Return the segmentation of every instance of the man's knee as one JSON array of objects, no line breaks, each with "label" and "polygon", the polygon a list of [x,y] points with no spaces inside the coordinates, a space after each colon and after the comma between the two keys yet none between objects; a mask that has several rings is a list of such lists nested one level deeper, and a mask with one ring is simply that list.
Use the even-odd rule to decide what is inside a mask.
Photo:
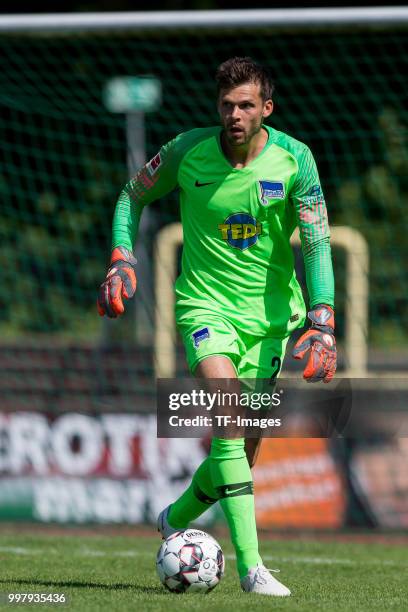
[{"label": "man's knee", "polygon": [[258,456],[261,444],[261,439],[247,438],[245,440],[245,451],[250,468],[254,467]]},{"label": "man's knee", "polygon": [[256,459],[253,454],[250,454],[247,450],[246,455],[247,453],[247,458],[249,466],[252,469],[254,466],[256,462]]}]

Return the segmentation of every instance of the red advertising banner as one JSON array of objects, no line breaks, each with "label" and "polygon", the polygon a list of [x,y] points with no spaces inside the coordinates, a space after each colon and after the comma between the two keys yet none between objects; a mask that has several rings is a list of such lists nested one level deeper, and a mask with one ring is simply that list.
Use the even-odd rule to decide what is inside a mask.
[{"label": "red advertising banner", "polygon": [[262,528],[274,527],[327,529],[342,527],[345,508],[346,496],[343,480],[339,470],[329,452],[328,439],[318,438],[288,438],[284,439],[264,439],[257,463],[253,469],[257,518],[257,524]]}]

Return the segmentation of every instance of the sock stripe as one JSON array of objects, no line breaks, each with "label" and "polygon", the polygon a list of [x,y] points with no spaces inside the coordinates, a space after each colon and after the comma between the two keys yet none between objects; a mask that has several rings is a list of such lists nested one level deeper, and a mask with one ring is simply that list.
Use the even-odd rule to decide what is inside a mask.
[{"label": "sock stripe", "polygon": [[246,495],[253,495],[253,481],[246,482],[236,483],[226,485],[222,485],[215,488],[219,495],[220,499],[224,498],[231,497]]},{"label": "sock stripe", "polygon": [[193,481],[193,489],[195,497],[200,501],[206,504],[211,505],[218,501],[218,499],[217,498],[213,498],[208,495],[201,489],[200,488],[194,480]]}]

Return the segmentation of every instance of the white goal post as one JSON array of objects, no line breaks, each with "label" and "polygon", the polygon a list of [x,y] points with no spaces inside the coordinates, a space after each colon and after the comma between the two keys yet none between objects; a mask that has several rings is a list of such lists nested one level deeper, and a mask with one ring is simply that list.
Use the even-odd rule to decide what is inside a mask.
[{"label": "white goal post", "polygon": [[233,27],[248,28],[273,26],[278,27],[326,27],[346,25],[366,25],[379,26],[400,24],[408,22],[408,7],[400,6],[373,7],[315,8],[290,9],[215,10],[134,12],[72,13],[0,15],[0,33],[23,32],[27,33],[40,32],[78,32],[102,30],[162,30],[189,28],[218,28]]},{"label": "white goal post", "polygon": [[[344,346],[346,369],[343,377],[365,377],[367,372],[367,356],[368,308],[369,286],[368,280],[369,262],[369,250],[367,242],[361,233],[351,227],[331,227],[331,246],[342,248],[346,254],[346,282],[345,341]],[[183,242],[183,235],[181,223],[173,223],[164,227],[157,235],[154,258],[156,304],[154,354],[155,372],[157,378],[173,378],[176,373],[176,330],[174,310],[175,303],[174,284],[177,274],[178,251]],[[291,240],[292,246],[301,246],[297,229]]]}]

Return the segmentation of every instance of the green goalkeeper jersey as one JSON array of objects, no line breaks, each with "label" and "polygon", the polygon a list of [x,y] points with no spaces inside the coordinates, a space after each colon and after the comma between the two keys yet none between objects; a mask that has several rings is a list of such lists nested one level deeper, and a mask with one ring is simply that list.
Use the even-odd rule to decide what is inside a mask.
[{"label": "green goalkeeper jersey", "polygon": [[244,168],[232,168],[221,148],[221,127],[197,129],[181,134],[161,148],[160,152],[126,185],[119,198],[115,211],[113,226],[113,248],[122,245],[129,249],[133,248],[142,207],[179,187],[184,241],[181,273],[176,283],[176,313],[178,319],[194,314],[194,308],[220,314],[230,320],[236,328],[254,335],[283,337],[304,322],[305,308],[301,290],[294,271],[294,257],[290,242],[295,226],[299,227],[311,306],[322,303],[333,306],[334,288],[326,207],[314,159],[307,146],[291,137],[265,125],[269,138],[262,152]]}]

